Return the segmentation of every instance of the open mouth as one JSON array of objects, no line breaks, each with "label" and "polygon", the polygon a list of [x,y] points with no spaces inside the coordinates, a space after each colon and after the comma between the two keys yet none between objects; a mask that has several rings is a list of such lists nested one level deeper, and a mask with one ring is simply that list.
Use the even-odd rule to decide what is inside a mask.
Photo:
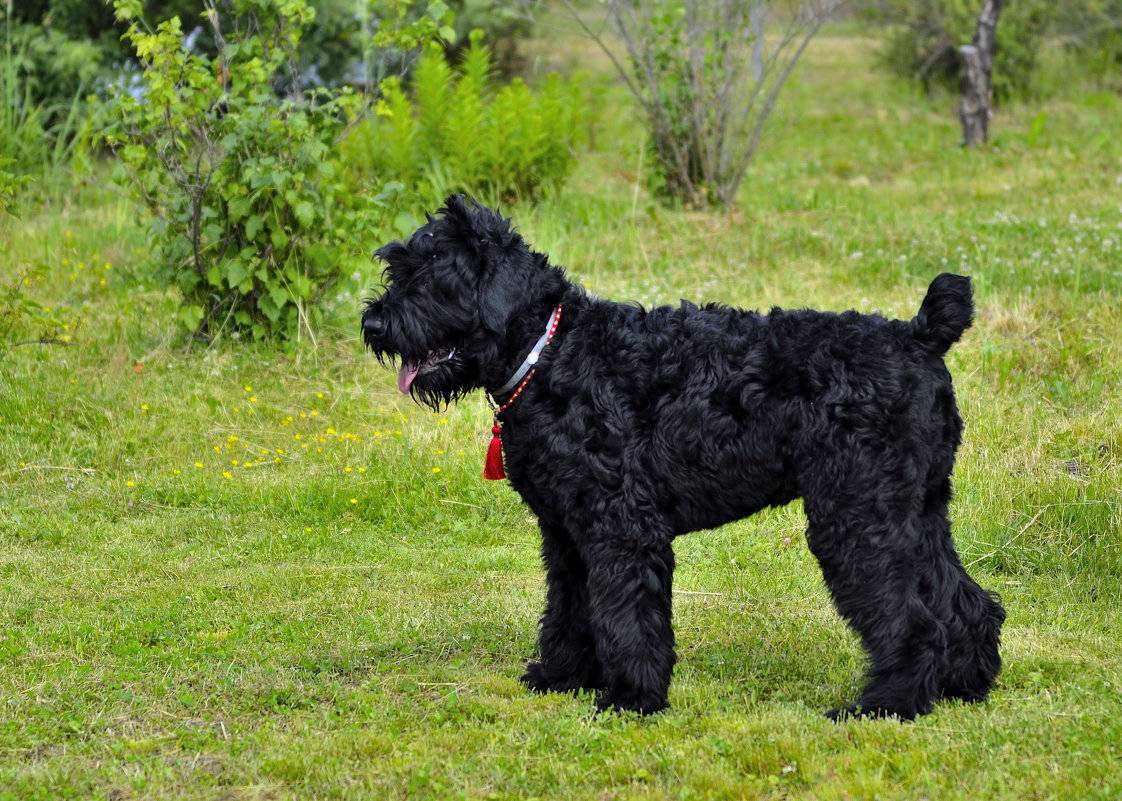
[{"label": "open mouth", "polygon": [[429,372],[452,358],[455,354],[455,348],[442,348],[429,353],[425,361],[417,362],[403,361],[398,376],[398,389],[403,394],[409,394],[412,385],[417,376]]}]

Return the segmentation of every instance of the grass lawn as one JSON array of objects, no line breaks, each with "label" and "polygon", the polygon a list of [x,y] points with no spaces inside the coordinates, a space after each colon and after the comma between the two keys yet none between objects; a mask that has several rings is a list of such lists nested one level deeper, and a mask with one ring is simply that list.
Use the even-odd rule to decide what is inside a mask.
[{"label": "grass lawn", "polygon": [[[597,144],[560,198],[511,210],[526,236],[599,294],[646,303],[714,299],[748,307],[811,306],[913,316],[931,277],[945,269],[974,276],[978,322],[948,356],[967,430],[956,473],[955,534],[965,564],[1006,602],[1005,672],[985,705],[943,704],[921,721],[829,723],[820,712],[856,696],[862,652],[833,610],[803,536],[805,520],[798,504],[678,541],[675,613],[680,655],[667,712],[652,718],[594,716],[591,697],[530,697],[516,681],[533,646],[544,591],[534,522],[506,483],[480,480],[489,416],[481,396],[437,416],[399,397],[392,374],[364,355],[357,337],[358,299],[375,284],[378,268],[350,278],[337,302],[335,327],[289,351],[231,342],[185,350],[171,337],[175,298],[145,282],[145,234],[134,208],[99,175],[61,204],[0,227],[0,273],[5,283],[24,265],[43,265],[45,277],[26,290],[69,320],[68,344],[19,344],[0,353],[0,798],[474,798],[608,799],[805,798],[1120,798],[1122,782],[1122,98],[1075,88],[1066,99],[1001,109],[993,148],[961,152],[952,98],[921,98],[872,69],[868,42],[837,32],[812,46],[731,215],[670,211],[656,205],[639,181],[639,130],[621,91],[607,88]],[[596,69],[602,62],[576,45],[569,56]]]}]

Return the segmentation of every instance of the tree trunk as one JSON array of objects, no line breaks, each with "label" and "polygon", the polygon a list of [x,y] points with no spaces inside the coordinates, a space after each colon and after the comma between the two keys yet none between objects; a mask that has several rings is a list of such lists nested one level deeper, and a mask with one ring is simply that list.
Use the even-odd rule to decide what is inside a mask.
[{"label": "tree trunk", "polygon": [[963,128],[963,146],[970,147],[987,142],[993,105],[992,76],[993,61],[996,50],[996,28],[1004,0],[985,0],[978,18],[976,30],[971,43],[958,48],[963,61],[962,96],[959,109],[960,120]]}]

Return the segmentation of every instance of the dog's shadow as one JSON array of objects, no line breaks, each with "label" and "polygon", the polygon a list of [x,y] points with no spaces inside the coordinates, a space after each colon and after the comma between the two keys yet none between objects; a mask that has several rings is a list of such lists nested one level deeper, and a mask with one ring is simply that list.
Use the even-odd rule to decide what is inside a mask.
[{"label": "dog's shadow", "polygon": [[[800,601],[767,609],[698,609],[679,603],[676,610],[678,661],[675,671],[675,689],[686,696],[698,693],[719,704],[741,704],[747,695],[755,702],[776,702],[831,706],[858,692],[866,661],[858,640],[828,605],[819,610],[809,603]],[[734,597],[726,605],[737,605]]]}]

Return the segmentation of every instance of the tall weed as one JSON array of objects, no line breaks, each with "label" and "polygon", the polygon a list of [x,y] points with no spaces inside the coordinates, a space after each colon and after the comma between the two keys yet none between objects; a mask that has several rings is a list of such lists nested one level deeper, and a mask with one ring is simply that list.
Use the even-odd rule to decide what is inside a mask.
[{"label": "tall weed", "polygon": [[23,35],[19,37],[10,21],[11,9],[7,8],[3,26],[3,46],[0,52],[0,211],[14,203],[18,189],[37,178],[39,186],[55,194],[61,192],[66,183],[74,155],[82,149],[90,134],[89,110],[82,98],[83,88],[79,88],[69,102],[45,106],[35,103],[32,82],[24,70],[33,29],[23,28]]}]

